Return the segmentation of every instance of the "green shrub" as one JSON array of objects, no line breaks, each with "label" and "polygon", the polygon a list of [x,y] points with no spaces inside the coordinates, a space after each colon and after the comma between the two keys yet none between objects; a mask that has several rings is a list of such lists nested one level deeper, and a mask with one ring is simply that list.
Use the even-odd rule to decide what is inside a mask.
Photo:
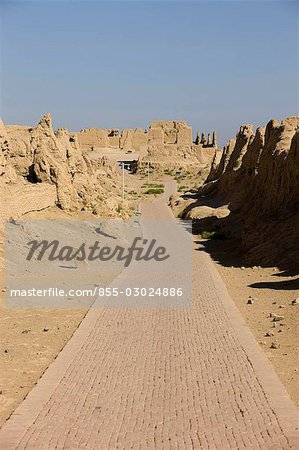
[{"label": "green shrub", "polygon": [[185,218],[185,210],[184,209],[178,213],[177,217],[182,219]]},{"label": "green shrub", "polygon": [[183,175],[178,175],[180,176],[175,176],[175,180],[178,182],[179,182],[185,178],[185,176]]},{"label": "green shrub", "polygon": [[146,192],[145,190],[145,194],[159,194],[164,193],[164,189],[162,188],[152,188],[148,189]]},{"label": "green shrub", "polygon": [[164,169],[164,173],[168,175],[173,175],[174,173],[174,171],[170,169]]},{"label": "green shrub", "polygon": [[224,234],[217,231],[204,231],[201,233],[201,237],[204,239],[225,239],[225,235]]}]

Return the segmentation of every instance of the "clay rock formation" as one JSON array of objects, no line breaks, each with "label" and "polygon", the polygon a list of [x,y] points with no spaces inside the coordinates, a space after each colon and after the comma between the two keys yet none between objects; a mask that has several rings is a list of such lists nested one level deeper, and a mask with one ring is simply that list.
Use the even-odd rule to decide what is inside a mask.
[{"label": "clay rock formation", "polygon": [[227,194],[225,195],[231,194],[233,189],[233,195],[235,192],[236,180],[238,179],[240,170],[241,170],[243,158],[254,139],[254,134],[253,126],[248,124],[241,126],[237,135],[235,144],[227,162],[227,165],[219,180],[219,185],[218,189]]},{"label": "clay rock formation", "polygon": [[228,163],[230,159],[232,153],[234,149],[236,143],[236,139],[230,139],[226,145],[224,146],[222,151],[220,151],[216,152],[211,165],[211,169],[206,181],[207,182],[217,180],[226,169]]},{"label": "clay rock formation", "polygon": [[189,215],[188,213],[186,218],[191,219],[203,219],[212,217],[213,218],[220,218],[227,217],[230,211],[226,208],[215,208],[208,206],[202,205],[204,206],[200,206],[190,209]]},{"label": "clay rock formation", "polygon": [[259,127],[254,134],[252,125],[242,125],[236,137],[236,141],[230,141],[224,150],[218,166],[214,163],[205,183],[199,191],[199,197],[194,203],[187,206],[185,214],[190,217],[195,217],[200,221],[203,217],[204,211],[201,207],[206,206],[223,210],[227,208],[231,213],[226,216],[219,216],[213,223],[213,228],[225,231],[226,235],[240,240],[248,262],[252,264],[277,265],[283,268],[296,268],[299,273],[299,229],[298,225],[299,217],[299,117],[289,117],[280,123],[276,120],[271,120],[266,127]]},{"label": "clay rock formation", "polygon": [[30,171],[30,180],[34,182],[49,182],[55,184],[57,188],[57,197],[59,206],[63,209],[70,210],[74,210],[78,209],[78,201],[76,189],[72,179],[72,164],[77,163],[78,170],[82,170],[82,165],[81,161],[75,162],[73,152],[76,153],[75,147],[68,136],[66,130],[60,130],[55,134],[52,127],[52,120],[50,115],[46,114],[32,132],[31,139],[31,146],[33,154],[33,162]]},{"label": "clay rock formation", "polygon": [[113,168],[107,164],[107,160],[103,158],[91,162],[86,155],[83,154],[79,145],[78,136],[74,133],[70,134],[67,129],[63,128],[53,132],[51,116],[47,114],[41,120],[37,127],[32,131],[31,142],[31,147],[34,157],[30,172],[31,181],[55,183],[57,190],[57,195],[58,205],[63,209],[69,211],[78,211],[83,206],[94,202],[96,196],[101,195],[107,196],[112,193],[104,192],[102,187],[104,180],[109,172],[110,179],[117,178],[117,174]]},{"label": "clay rock formation", "polygon": [[243,209],[244,223],[244,229],[242,237],[244,247],[248,255],[248,259],[252,260],[258,256],[263,262],[267,262],[270,254],[275,261],[283,263],[299,272],[299,250],[298,246],[299,236],[299,117],[290,117],[280,122],[271,120],[266,127],[264,148],[260,155],[258,166],[254,180],[250,185],[250,191],[246,198]]},{"label": "clay rock formation", "polygon": [[216,149],[211,163],[211,166],[209,174],[206,180],[207,182],[212,181],[218,178],[219,176],[220,169],[221,165],[223,165],[224,156],[226,152],[225,146],[223,150],[219,149]]},{"label": "clay rock formation", "polygon": [[0,139],[1,153],[3,156],[7,156],[9,152],[9,144],[8,135],[2,119],[0,119]]},{"label": "clay rock formation", "polygon": [[[34,185],[28,182],[22,175],[23,173],[28,174],[28,167],[24,169],[25,165],[20,165],[18,161],[19,148],[14,146],[15,142],[11,135],[11,127],[7,130],[0,119],[0,144],[1,148],[0,163],[0,185],[1,207],[0,234],[1,238],[4,231],[5,221],[13,217],[18,218],[27,213],[33,211],[41,210],[55,205],[56,198],[56,187],[48,184],[38,185]],[[20,159],[26,161],[30,164],[26,151]]]},{"label": "clay rock formation", "polygon": [[[120,196],[120,183],[117,183],[119,175],[113,167],[102,157],[91,161],[83,151],[79,144],[77,135],[64,128],[54,131],[52,125],[52,119],[50,114],[46,114],[35,127],[5,126],[0,121],[0,142],[1,148],[0,171],[0,184],[2,197],[6,199],[6,212],[2,218],[3,220],[11,215],[17,217],[30,211],[30,206],[37,211],[53,206],[57,206],[70,213],[86,210],[96,214],[104,214],[110,217],[117,217],[117,208]],[[21,205],[16,209],[16,202],[11,199],[16,196]],[[28,200],[31,192],[32,198],[31,206]],[[120,136],[110,136],[114,138]]]},{"label": "clay rock formation", "polygon": [[0,176],[3,176],[5,173],[5,169],[7,165],[7,159],[9,152],[9,147],[8,136],[4,125],[2,120],[0,118],[0,144],[1,148],[0,163]]},{"label": "clay rock formation", "polygon": [[5,184],[14,182],[17,178],[17,174],[12,164],[8,164],[11,158],[11,144],[9,140],[8,134],[2,120],[0,118],[0,152],[1,150],[0,157],[0,188],[3,195],[3,188]]},{"label": "clay rock formation", "polygon": [[[221,152],[221,157],[216,155],[212,163],[210,172],[205,183],[200,190],[201,193],[206,193],[214,191],[230,204],[233,196],[235,200],[243,193],[242,189],[235,189],[237,183],[244,183],[246,176],[243,171],[248,172],[248,167],[242,163],[246,154],[256,154],[255,148],[258,148],[258,153],[260,150],[260,135],[255,136],[254,134],[252,125],[247,124],[241,126],[235,140],[231,139]],[[217,160],[218,159],[219,163],[217,166]],[[260,130],[262,132],[262,126]]]},{"label": "clay rock formation", "polygon": [[7,129],[8,134],[11,145],[11,150],[10,155],[11,159],[10,161],[17,173],[25,177],[29,175],[28,170],[32,156],[30,144],[30,140],[32,128],[28,127],[14,126],[8,126]]}]

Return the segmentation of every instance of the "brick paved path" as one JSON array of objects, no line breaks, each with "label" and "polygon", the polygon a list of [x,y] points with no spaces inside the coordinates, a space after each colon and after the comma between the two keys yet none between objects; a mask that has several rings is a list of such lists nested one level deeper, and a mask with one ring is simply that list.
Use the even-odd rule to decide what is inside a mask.
[{"label": "brick paved path", "polygon": [[[205,251],[194,251],[193,292],[193,304],[191,308],[98,308],[90,311],[72,338],[35,387],[0,431],[0,450],[19,449],[199,449],[279,449],[298,448],[296,426],[298,422],[297,411],[232,302],[216,270]],[[153,218],[170,218],[170,212],[160,200],[142,207],[144,215]]]}]

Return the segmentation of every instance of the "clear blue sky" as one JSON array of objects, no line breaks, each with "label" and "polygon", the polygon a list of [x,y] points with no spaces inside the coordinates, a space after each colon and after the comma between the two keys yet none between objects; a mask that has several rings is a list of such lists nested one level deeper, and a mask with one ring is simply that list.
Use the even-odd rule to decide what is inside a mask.
[{"label": "clear blue sky", "polygon": [[1,114],[5,123],[35,124],[45,112],[52,112],[55,127],[65,126],[74,131],[87,127],[115,128],[148,127],[150,120],[187,120],[195,130],[217,130],[221,143],[234,136],[241,123],[252,123],[256,126],[267,123],[269,119],[298,114],[298,2],[267,1],[131,1],[111,2],[93,1],[6,1],[1,3],[2,27],[1,38],[2,62]]}]

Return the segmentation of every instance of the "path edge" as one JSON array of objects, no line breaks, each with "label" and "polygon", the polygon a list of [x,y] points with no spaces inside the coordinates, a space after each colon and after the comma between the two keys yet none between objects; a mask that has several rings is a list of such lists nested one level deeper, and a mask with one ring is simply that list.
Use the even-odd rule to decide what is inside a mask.
[{"label": "path edge", "polygon": [[220,298],[230,322],[249,361],[252,366],[269,404],[279,423],[283,432],[284,432],[291,448],[299,448],[299,410],[291,399],[286,389],[279,378],[266,354],[259,345],[255,337],[246,323],[242,314],[232,299],[222,278],[217,269],[216,264],[208,253],[203,249],[207,257],[208,267],[213,279]]},{"label": "path edge", "polygon": [[87,338],[92,331],[99,316],[100,309],[91,307],[73,334],[70,339],[57,355],[56,359],[48,366],[35,385],[3,425],[0,430],[0,449],[11,450],[15,450],[28,429],[36,419],[42,408],[46,404],[64,376],[67,370],[84,344]]}]

